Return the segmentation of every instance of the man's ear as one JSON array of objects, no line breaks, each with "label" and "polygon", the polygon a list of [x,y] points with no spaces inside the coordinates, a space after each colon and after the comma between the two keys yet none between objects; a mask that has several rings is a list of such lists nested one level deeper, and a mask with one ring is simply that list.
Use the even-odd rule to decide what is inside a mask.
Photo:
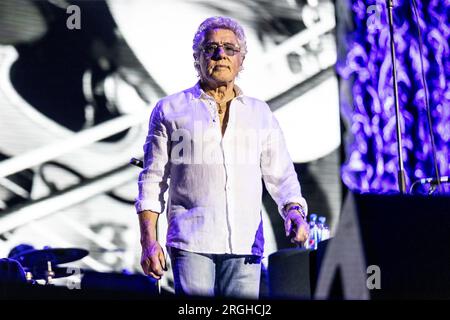
[{"label": "man's ear", "polygon": [[240,64],[240,70],[243,70],[244,69],[243,64],[245,57],[243,57]]}]

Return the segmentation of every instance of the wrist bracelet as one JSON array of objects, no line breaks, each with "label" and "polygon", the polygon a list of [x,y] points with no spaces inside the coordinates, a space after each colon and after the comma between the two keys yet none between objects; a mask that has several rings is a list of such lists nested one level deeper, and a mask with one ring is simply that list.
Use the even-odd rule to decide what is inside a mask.
[{"label": "wrist bracelet", "polygon": [[299,212],[302,218],[302,219],[306,221],[306,214],[303,208],[304,207],[302,207],[298,205],[296,205],[289,207],[290,208],[286,211],[288,212],[292,210],[295,210]]}]

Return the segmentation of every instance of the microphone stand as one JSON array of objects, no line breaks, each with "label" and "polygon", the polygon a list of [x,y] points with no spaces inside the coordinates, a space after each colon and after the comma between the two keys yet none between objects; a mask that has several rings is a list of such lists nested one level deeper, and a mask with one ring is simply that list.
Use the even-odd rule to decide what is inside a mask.
[{"label": "microphone stand", "polygon": [[404,167],[402,151],[402,141],[400,121],[400,114],[398,98],[398,91],[396,65],[396,57],[394,39],[393,7],[393,0],[387,0],[387,5],[389,20],[390,41],[391,51],[392,66],[393,80],[394,98],[395,108],[397,140],[398,162],[398,180],[399,190],[401,194],[406,194],[406,183]]}]

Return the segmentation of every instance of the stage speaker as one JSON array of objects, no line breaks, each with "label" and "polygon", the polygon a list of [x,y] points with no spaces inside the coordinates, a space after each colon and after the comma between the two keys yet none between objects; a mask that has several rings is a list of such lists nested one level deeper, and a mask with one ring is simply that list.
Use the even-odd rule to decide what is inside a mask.
[{"label": "stage speaker", "polygon": [[[345,202],[335,236],[329,242],[319,274],[317,286],[314,297],[319,299],[450,299],[450,197],[442,196],[430,196],[350,194]],[[337,281],[340,292],[333,291]]]},{"label": "stage speaker", "polygon": [[310,271],[312,268],[312,262],[311,251],[298,249],[283,249],[269,255],[268,276],[269,274],[269,297],[273,298],[288,299],[292,299],[296,298],[301,299],[311,299],[312,286],[311,283]]},{"label": "stage speaker", "polygon": [[0,258],[0,288],[2,284],[15,283],[26,283],[25,271],[22,267],[19,262],[13,259],[5,258]]},{"label": "stage speaker", "polygon": [[84,271],[83,274],[80,287],[84,295],[106,296],[133,298],[145,298],[159,296],[158,292],[157,281],[150,277],[139,274],[108,273],[104,273],[92,271]]},{"label": "stage speaker", "polygon": [[312,298],[316,286],[318,273],[321,265],[328,241],[319,242],[317,250],[309,250],[297,248],[289,249],[283,249],[269,255],[268,273],[269,277],[269,297],[279,299],[299,299],[308,300]]},{"label": "stage speaker", "polygon": [[80,286],[45,285],[24,283],[16,281],[0,282],[0,299],[25,300],[126,300],[159,299],[160,295],[158,291],[156,280],[140,274],[104,273],[88,270],[84,270],[82,276]]}]

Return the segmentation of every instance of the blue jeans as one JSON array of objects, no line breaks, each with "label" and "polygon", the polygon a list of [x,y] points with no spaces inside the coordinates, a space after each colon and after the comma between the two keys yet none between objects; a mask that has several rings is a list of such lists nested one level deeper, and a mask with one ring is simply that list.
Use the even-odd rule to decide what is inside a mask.
[{"label": "blue jeans", "polygon": [[261,257],[252,255],[214,254],[206,254],[189,252],[171,247],[167,247],[171,260],[174,277],[175,293],[179,295],[206,296],[227,297],[251,299],[259,299],[259,294],[261,267]]}]

